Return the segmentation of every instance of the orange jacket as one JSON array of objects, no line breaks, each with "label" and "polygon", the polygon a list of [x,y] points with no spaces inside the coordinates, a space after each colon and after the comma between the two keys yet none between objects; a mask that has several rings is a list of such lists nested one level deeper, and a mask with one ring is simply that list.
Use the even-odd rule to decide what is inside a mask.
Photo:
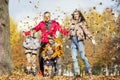
[{"label": "orange jacket", "polygon": [[42,50],[42,55],[44,59],[46,53],[48,49],[48,46],[51,46],[54,52],[53,53],[51,57],[51,59],[54,59],[56,57],[62,57],[63,53],[62,46],[62,42],[59,38],[55,38],[55,40],[54,38],[55,44],[50,45],[52,44],[48,43],[47,44],[43,51]]}]

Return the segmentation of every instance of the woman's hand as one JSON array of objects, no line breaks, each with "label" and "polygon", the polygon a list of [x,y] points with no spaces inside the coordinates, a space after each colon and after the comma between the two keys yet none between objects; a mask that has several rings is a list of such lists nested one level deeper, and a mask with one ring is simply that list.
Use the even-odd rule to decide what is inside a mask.
[{"label": "woman's hand", "polygon": [[96,44],[96,43],[94,39],[92,39],[92,42],[95,46]]}]

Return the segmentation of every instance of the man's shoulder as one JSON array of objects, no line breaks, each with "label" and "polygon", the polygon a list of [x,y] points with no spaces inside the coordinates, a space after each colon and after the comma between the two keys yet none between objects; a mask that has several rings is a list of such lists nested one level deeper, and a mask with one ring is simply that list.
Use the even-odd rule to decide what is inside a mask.
[{"label": "man's shoulder", "polygon": [[44,24],[45,22],[44,21],[40,21],[39,24]]},{"label": "man's shoulder", "polygon": [[59,24],[58,23],[56,20],[52,20],[52,24],[53,23]]}]

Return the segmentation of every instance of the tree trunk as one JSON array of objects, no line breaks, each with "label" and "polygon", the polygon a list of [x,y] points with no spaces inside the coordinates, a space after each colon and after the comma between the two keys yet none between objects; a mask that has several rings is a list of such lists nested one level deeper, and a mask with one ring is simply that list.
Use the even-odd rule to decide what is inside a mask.
[{"label": "tree trunk", "polygon": [[8,0],[0,0],[0,74],[6,74],[10,73],[13,69],[13,67],[12,58],[10,52],[10,30],[9,21],[8,6]]}]

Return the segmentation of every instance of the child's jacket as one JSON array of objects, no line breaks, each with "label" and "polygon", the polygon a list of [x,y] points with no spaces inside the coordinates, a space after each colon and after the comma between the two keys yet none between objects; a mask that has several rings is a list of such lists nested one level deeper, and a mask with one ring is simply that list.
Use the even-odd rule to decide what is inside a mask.
[{"label": "child's jacket", "polygon": [[[59,38],[55,38],[54,40],[55,42],[56,43],[52,44],[52,49],[53,47],[54,52],[51,57],[51,59],[53,59],[57,57],[62,57],[63,53],[62,47],[62,43],[60,39]],[[48,49],[48,45],[49,46],[51,45],[48,43],[42,52],[42,56],[44,57],[45,56]]]},{"label": "child's jacket", "polygon": [[38,39],[35,37],[27,37],[23,43],[23,47],[26,49],[38,49],[40,47],[40,43]]}]

